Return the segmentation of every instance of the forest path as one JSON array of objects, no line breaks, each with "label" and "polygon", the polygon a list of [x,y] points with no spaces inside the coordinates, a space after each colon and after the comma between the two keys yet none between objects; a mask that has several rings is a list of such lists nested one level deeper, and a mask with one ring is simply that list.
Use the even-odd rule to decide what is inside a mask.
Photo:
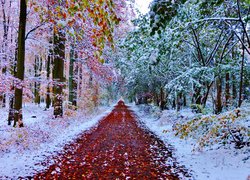
[{"label": "forest path", "polygon": [[95,128],[83,134],[75,140],[75,142],[66,146],[63,152],[54,158],[55,163],[47,168],[48,169],[35,175],[33,179],[179,179],[179,177],[188,176],[188,174],[184,167],[180,166],[172,156],[171,147],[166,147],[162,141],[144,127],[136,118],[131,110],[130,111],[123,101],[119,101],[110,114],[100,121],[99,125]]}]

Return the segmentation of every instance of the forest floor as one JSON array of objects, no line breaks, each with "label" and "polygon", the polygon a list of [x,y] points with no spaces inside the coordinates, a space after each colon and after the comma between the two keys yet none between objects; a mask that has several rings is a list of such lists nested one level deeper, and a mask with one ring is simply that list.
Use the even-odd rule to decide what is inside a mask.
[{"label": "forest floor", "polygon": [[0,113],[0,179],[18,179],[18,177],[29,176],[45,169],[46,167],[39,162],[44,162],[52,156],[62,151],[66,144],[73,142],[76,137],[83,132],[88,130],[97,125],[100,120],[112,111],[113,106],[102,106],[89,111],[82,110],[74,111],[65,108],[65,114],[63,118],[53,118],[53,113],[52,108],[44,112],[45,103],[39,106],[32,103],[26,103],[23,108],[24,128],[15,128],[7,125],[8,108],[1,108]]},{"label": "forest floor", "polygon": [[[212,146],[205,147],[205,148],[199,151],[195,150],[197,144],[197,140],[189,138],[181,139],[175,136],[175,132],[172,131],[174,124],[186,122],[200,115],[193,112],[189,108],[183,109],[179,112],[176,112],[176,110],[168,110],[160,111],[158,107],[149,105],[141,105],[137,106],[133,104],[130,104],[132,110],[137,114],[139,119],[143,123],[166,144],[171,144],[173,149],[174,156],[178,161],[180,163],[185,165],[191,172],[193,178],[199,180],[250,180],[250,148],[246,146],[246,147],[239,149],[235,148],[235,144],[228,144],[224,145],[216,144]],[[240,109],[242,113],[242,118],[241,123],[243,123],[245,127],[250,127],[250,104],[244,104],[242,108]],[[222,113],[222,116],[229,113],[227,112]]]},{"label": "forest floor", "polygon": [[[250,153],[248,147],[241,149],[236,149],[232,146],[222,147],[212,147],[200,152],[193,151],[194,140],[181,140],[177,137],[171,131],[173,124],[180,119],[191,119],[196,115],[189,110],[184,109],[177,113],[173,110],[166,110],[161,112],[155,108],[148,110],[149,106],[136,106],[132,104],[130,107],[121,105],[109,107],[101,107],[95,110],[91,113],[80,111],[77,112],[66,110],[64,118],[52,119],[52,110],[44,111],[43,106],[39,107],[32,104],[27,104],[24,108],[24,119],[25,127],[20,129],[8,126],[6,121],[8,109],[0,109],[0,154],[0,179],[17,179],[21,177],[28,179],[35,177],[37,179],[64,179],[61,177],[80,179],[96,179],[99,177],[109,179],[115,177],[122,179],[190,179],[241,180],[245,180],[248,178],[250,166],[249,167]],[[246,124],[250,122],[250,114],[244,122]],[[163,132],[169,129],[169,133]]]}]

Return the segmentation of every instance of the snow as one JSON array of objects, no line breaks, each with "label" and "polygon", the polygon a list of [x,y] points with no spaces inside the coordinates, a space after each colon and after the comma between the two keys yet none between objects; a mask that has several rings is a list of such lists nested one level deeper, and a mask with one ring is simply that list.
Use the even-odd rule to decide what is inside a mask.
[{"label": "snow", "polygon": [[[8,109],[0,109],[0,162],[0,179],[7,178],[5,179],[31,176],[36,172],[47,168],[39,162],[48,162],[48,165],[54,163],[48,158],[63,150],[64,145],[71,142],[81,133],[97,125],[99,121],[111,111],[113,107],[104,107],[97,109],[91,114],[84,112],[78,112],[76,113],[66,110],[66,115],[64,118],[52,119],[52,110],[47,111],[43,111],[43,106],[39,107],[32,104],[26,104],[24,108],[24,118],[25,128],[13,128],[7,125],[7,121]],[[198,152],[193,150],[196,141],[190,139],[182,140],[175,136],[172,131],[172,125],[180,119],[191,119],[196,115],[188,109],[183,109],[178,113],[174,110],[166,110],[161,113],[157,108],[150,108],[146,106],[138,106],[132,105],[132,110],[134,110],[140,120],[161,139],[167,144],[171,144],[175,150],[174,155],[179,163],[187,168],[195,179],[204,180],[208,179],[219,180],[246,180],[250,176],[249,148],[236,149],[232,146],[225,148],[217,148],[215,147]],[[125,158],[129,154],[124,154]],[[250,119],[250,115],[246,118]]]},{"label": "snow", "polygon": [[[63,150],[63,147],[74,140],[77,136],[85,131],[90,129],[98,124],[99,121],[105,116],[110,113],[113,107],[102,107],[94,110],[93,114],[89,114],[80,111],[76,113],[73,111],[67,110],[67,114],[64,118],[54,119],[52,118],[53,110],[45,111],[43,107],[39,107],[32,104],[28,104],[23,109],[25,128],[14,128],[7,125],[7,121],[8,109],[0,109],[0,133],[1,131],[0,140],[0,180],[4,177],[8,179],[11,178],[15,178],[27,176],[31,176],[36,172],[44,169],[47,167],[37,164],[41,164],[38,162],[48,162],[51,164],[49,157]],[[32,117],[36,115],[36,118]]]},{"label": "snow", "polygon": [[250,154],[249,147],[245,147],[241,149],[236,149],[232,146],[226,147],[219,147],[221,148],[215,146],[198,152],[194,150],[195,141],[191,139],[187,139],[183,140],[175,136],[172,130],[172,125],[180,119],[192,119],[196,115],[188,109],[184,109],[177,113],[175,110],[165,110],[161,113],[153,108],[153,110],[148,110],[148,107],[141,105],[139,106],[131,105],[131,109],[134,110],[139,119],[166,144],[171,144],[175,150],[174,155],[179,163],[187,168],[188,168],[194,179],[203,180],[209,179],[218,180],[245,180],[250,178]]},{"label": "snow", "polygon": [[139,9],[142,14],[146,14],[149,10],[149,5],[151,1],[152,0],[135,0],[136,4],[136,5]]}]

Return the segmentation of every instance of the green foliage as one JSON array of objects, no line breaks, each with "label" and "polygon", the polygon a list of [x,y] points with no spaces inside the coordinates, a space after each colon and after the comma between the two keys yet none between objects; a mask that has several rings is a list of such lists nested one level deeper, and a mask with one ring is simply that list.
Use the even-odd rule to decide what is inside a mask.
[{"label": "green foliage", "polygon": [[165,28],[167,24],[173,17],[177,15],[178,6],[186,2],[186,0],[178,0],[174,1],[166,0],[153,0],[150,6],[150,24],[152,28],[152,30],[151,35],[155,34],[156,30],[158,33],[159,34],[161,34],[161,28]]},{"label": "green foliage", "polygon": [[[150,6],[150,13],[140,17],[134,21],[135,30],[129,33],[125,40],[119,42],[121,50],[120,55],[116,62],[117,68],[121,69],[122,74],[127,83],[128,93],[130,97],[143,92],[159,92],[160,87],[165,87],[167,106],[174,105],[173,101],[177,99],[177,95],[181,94],[187,99],[186,103],[201,103],[205,108],[207,100],[213,99],[216,106],[216,93],[217,90],[215,81],[218,76],[222,78],[222,91],[225,91],[225,77],[228,72],[230,76],[228,83],[235,86],[237,91],[240,78],[240,66],[239,62],[241,51],[238,45],[240,43],[232,29],[241,26],[237,21],[238,14],[237,1],[213,0],[200,0],[180,1],[154,0]],[[240,7],[242,12],[242,16],[245,22],[248,10],[244,2],[240,1]],[[228,103],[234,105],[237,100],[237,93],[230,93],[231,97]],[[243,84],[247,87],[249,80],[247,70],[247,65],[244,66],[245,71],[244,74],[246,80]],[[205,113],[204,109],[196,107],[199,112]],[[223,18],[233,19],[229,24]],[[208,111],[213,111],[209,108]]]},{"label": "green foliage", "polygon": [[250,0],[243,0],[243,2],[244,2],[249,5],[250,5]]}]

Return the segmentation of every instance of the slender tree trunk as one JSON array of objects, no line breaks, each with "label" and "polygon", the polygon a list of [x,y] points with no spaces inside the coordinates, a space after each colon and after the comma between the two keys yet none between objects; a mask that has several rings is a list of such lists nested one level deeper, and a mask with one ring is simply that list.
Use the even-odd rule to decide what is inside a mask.
[{"label": "slender tree trunk", "polygon": [[[14,121],[14,111],[15,113],[14,106],[14,94],[11,94],[9,97],[9,106],[8,121],[8,125],[11,125],[11,122]],[[14,77],[16,77],[16,70],[17,58],[18,54],[17,56],[18,51],[16,46],[15,53],[14,62],[12,64],[12,70],[11,72]],[[13,92],[15,90],[14,86],[15,82],[13,80],[11,88],[11,92]]]},{"label": "slender tree trunk", "polygon": [[159,99],[157,92],[152,93],[155,94],[153,96],[153,100],[155,105],[158,106],[160,105],[159,102],[160,104]]},{"label": "slender tree trunk", "polygon": [[54,98],[53,102],[54,108],[54,114],[55,118],[64,116],[63,115],[63,94],[64,78],[64,69],[65,49],[65,36],[64,32],[61,31],[63,30],[59,30],[58,33],[54,33],[54,53],[53,72],[53,78],[54,84],[53,88]]},{"label": "slender tree trunk", "polygon": [[8,121],[8,125],[11,125],[11,123],[14,119],[14,99],[13,95],[11,96],[10,97],[9,108]]},{"label": "slender tree trunk", "polygon": [[[242,55],[241,66],[240,75],[240,79],[239,92],[238,103],[237,107],[240,107],[243,101],[243,96],[242,98],[243,90],[243,82],[244,70],[244,66],[245,50],[244,45],[241,46],[243,46],[242,48],[243,50]],[[243,32],[243,43],[245,42],[244,39],[245,37]]]},{"label": "slender tree trunk", "polygon": [[41,100],[40,95],[40,78],[42,67],[42,60],[38,57],[40,56],[36,56],[35,59],[35,85],[34,92],[35,100],[35,104],[38,104],[39,106],[40,102],[40,98]]},{"label": "slender tree trunk", "polygon": [[[11,125],[11,122],[14,121],[14,93],[13,95],[14,89],[14,81],[13,81],[10,88],[11,88],[10,91],[11,89],[11,94],[9,96],[9,106],[8,121],[8,125]],[[14,59],[11,58],[11,65],[10,72],[13,76],[14,78],[16,75],[16,70],[17,54],[17,44],[16,42],[16,47],[14,52],[13,53],[14,55]],[[11,30],[11,39],[10,37],[11,44],[15,41],[13,36],[14,32],[13,31],[13,27]],[[10,6],[11,8],[11,4],[10,2]]]},{"label": "slender tree trunk", "polygon": [[218,76],[216,79],[216,90],[217,94],[216,94],[215,113],[218,114],[222,112],[222,86],[221,77]]},{"label": "slender tree trunk", "polygon": [[172,102],[172,108],[175,109],[176,107],[176,98],[174,98]]},{"label": "slender tree trunk", "polygon": [[183,96],[183,106],[186,107],[187,105],[187,101],[185,93]]},{"label": "slender tree trunk", "polygon": [[40,92],[41,88],[41,76],[42,68],[43,64],[42,63],[43,61],[41,56],[39,59],[39,71],[38,78],[39,76],[38,89],[38,93],[37,96],[38,94],[37,100],[37,102],[40,106],[41,100]]},{"label": "slender tree trunk", "polygon": [[206,106],[206,104],[210,90],[213,84],[213,82],[211,82],[211,83],[206,85],[207,87],[206,93],[205,94],[202,100],[203,108],[207,107]]},{"label": "slender tree trunk", "polygon": [[[77,89],[78,85],[77,83],[78,83],[77,79],[78,67],[74,61],[74,73],[73,80],[72,84],[74,92],[73,97],[73,103],[72,103],[75,108],[77,108],[77,95],[78,97],[77,91],[78,93]],[[75,62],[78,58],[77,54],[75,51]]]},{"label": "slender tree trunk", "polygon": [[177,94],[176,99],[176,110],[179,111],[180,111],[180,98],[179,94]]},{"label": "slender tree trunk", "polygon": [[182,93],[178,93],[177,96],[177,111],[180,111],[182,104],[181,100],[182,102]]},{"label": "slender tree trunk", "polygon": [[83,71],[82,68],[82,64],[80,63],[77,64],[78,68],[78,98],[79,100],[82,94],[82,79],[83,81],[82,76]]},{"label": "slender tree trunk", "polygon": [[164,109],[166,103],[165,100],[165,96],[164,91],[162,86],[160,89],[160,106],[161,110],[165,110]]},{"label": "slender tree trunk", "polygon": [[14,107],[15,111],[14,120],[14,126],[16,126],[18,122],[18,126],[20,127],[23,127],[22,108],[22,102],[23,98],[22,97],[23,93],[22,82],[24,80],[24,76],[25,66],[24,67],[25,59],[25,38],[26,28],[27,8],[26,0],[20,0],[20,17],[19,22],[18,41],[18,53],[17,64],[17,68],[16,79],[17,77],[19,81],[15,88],[15,100]]},{"label": "slender tree trunk", "polygon": [[[3,36],[2,51],[3,55],[2,62],[3,67],[2,68],[2,74],[5,75],[6,75],[7,69],[7,64],[6,66],[7,60],[7,49],[8,43],[7,45],[8,39],[9,26],[10,20],[10,16],[6,16],[6,14],[5,1],[1,1],[2,9],[3,25],[3,29],[4,31]],[[0,94],[0,101],[2,101],[2,107],[6,107],[6,96],[4,92],[1,96]],[[11,0],[8,8],[11,8],[12,4],[12,2]]]},{"label": "slender tree trunk", "polygon": [[[51,105],[50,90],[50,82],[49,84],[50,76],[51,71],[50,73],[51,58],[53,53],[53,51],[50,47],[49,52],[49,53],[47,61],[47,68],[46,66],[47,74],[47,78],[48,82],[46,96],[46,106],[45,110],[49,109]],[[49,43],[52,44],[52,42]]]},{"label": "slender tree trunk", "polygon": [[70,59],[69,76],[69,101],[74,108],[76,108],[77,104],[77,83],[75,77],[75,71],[74,71],[76,54],[74,49],[74,45],[71,46],[70,55]]},{"label": "slender tree trunk", "polygon": [[202,99],[201,94],[201,88],[199,87],[195,87],[194,90],[194,94],[192,100],[193,103],[197,104],[201,104]]},{"label": "slender tree trunk", "polygon": [[227,108],[229,106],[230,96],[230,74],[228,73],[226,73],[225,82],[226,80],[225,91],[225,104]]}]

